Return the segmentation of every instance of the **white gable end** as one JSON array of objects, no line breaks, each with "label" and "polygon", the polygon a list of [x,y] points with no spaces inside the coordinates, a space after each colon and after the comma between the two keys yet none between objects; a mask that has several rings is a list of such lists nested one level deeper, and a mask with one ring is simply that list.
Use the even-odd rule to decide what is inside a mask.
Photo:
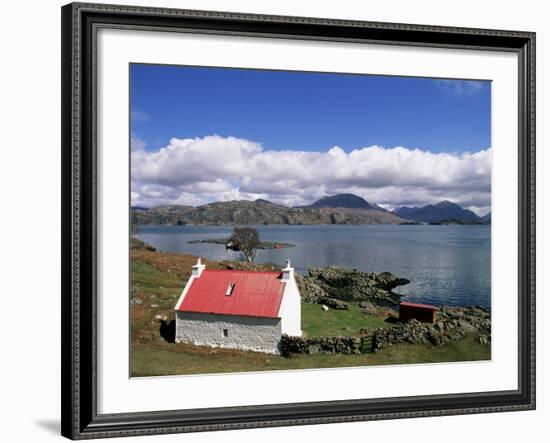
[{"label": "white gable end", "polygon": [[301,299],[298,287],[294,275],[294,269],[290,267],[290,261],[287,261],[287,265],[282,271],[282,278],[285,283],[285,287],[281,304],[279,311],[279,316],[281,319],[281,333],[292,336],[302,336],[301,323]]}]

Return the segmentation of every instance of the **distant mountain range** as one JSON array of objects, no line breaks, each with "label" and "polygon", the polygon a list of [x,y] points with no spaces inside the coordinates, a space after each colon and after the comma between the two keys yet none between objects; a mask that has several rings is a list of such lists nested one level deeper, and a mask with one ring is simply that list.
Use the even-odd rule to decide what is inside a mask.
[{"label": "distant mountain range", "polygon": [[271,202],[267,200],[215,202],[196,207],[181,205],[165,205],[152,208],[132,207],[131,213],[132,223],[137,224],[164,225],[211,225],[268,224],[303,225],[326,224],[404,224],[411,221],[429,223],[450,220],[455,223],[485,223],[482,219],[472,212],[450,202],[444,202],[419,208],[402,207],[391,212],[354,194],[340,194],[324,197],[308,206],[289,207]]},{"label": "distant mountain range", "polygon": [[330,197],[325,197],[308,206],[298,207],[289,207],[281,205],[262,199],[254,201],[240,201],[216,202],[196,207],[180,205],[169,205],[159,206],[146,210],[142,208],[132,208],[132,223],[139,224],[184,225],[190,224],[195,225],[272,224],[302,225],[325,224],[399,224],[405,221],[396,215],[375,205],[370,205],[366,200],[352,194],[343,194]]},{"label": "distant mountain range", "polygon": [[470,210],[465,209],[454,203],[445,200],[433,205],[428,205],[421,207],[410,207],[404,206],[397,208],[393,211],[394,214],[404,219],[427,223],[446,222],[456,224],[464,223],[473,224],[484,224],[486,221]]}]

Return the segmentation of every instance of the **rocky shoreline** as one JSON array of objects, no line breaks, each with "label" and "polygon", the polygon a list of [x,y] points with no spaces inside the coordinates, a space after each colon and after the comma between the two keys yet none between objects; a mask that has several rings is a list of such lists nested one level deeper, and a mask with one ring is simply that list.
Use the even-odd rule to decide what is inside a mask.
[{"label": "rocky shoreline", "polygon": [[344,269],[340,267],[331,266],[324,268],[311,268],[306,276],[297,276],[296,280],[303,300],[309,303],[319,303],[328,304],[332,300],[338,300],[345,303],[365,303],[365,309],[370,304],[377,306],[383,306],[387,307],[396,305],[402,296],[393,292],[396,287],[408,284],[410,280],[399,278],[388,272],[378,273]]}]

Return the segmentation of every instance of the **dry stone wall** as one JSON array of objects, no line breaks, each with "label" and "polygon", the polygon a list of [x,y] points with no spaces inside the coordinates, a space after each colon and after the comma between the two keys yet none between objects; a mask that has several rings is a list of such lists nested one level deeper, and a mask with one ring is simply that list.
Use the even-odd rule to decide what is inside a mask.
[{"label": "dry stone wall", "polygon": [[361,354],[361,343],[362,339],[359,337],[343,337],[339,336],[325,337],[318,337],[306,338],[283,335],[281,341],[281,355],[288,357],[294,354],[315,354],[319,353],[340,354]]}]

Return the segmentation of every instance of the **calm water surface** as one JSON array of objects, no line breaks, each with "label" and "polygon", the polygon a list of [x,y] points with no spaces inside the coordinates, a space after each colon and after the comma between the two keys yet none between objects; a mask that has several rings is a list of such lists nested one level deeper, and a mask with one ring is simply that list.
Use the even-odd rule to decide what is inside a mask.
[{"label": "calm water surface", "polygon": [[[389,271],[397,276],[409,279],[411,283],[396,289],[406,300],[433,304],[462,306],[473,305],[491,306],[491,226],[364,225],[360,226],[332,225],[311,226],[257,226],[261,240],[296,244],[293,248],[262,250],[258,251],[255,262],[271,262],[283,266],[287,258],[291,259],[293,266],[302,274],[307,273],[307,268],[333,265],[367,271]],[[211,244],[188,244],[190,240],[217,238],[228,238],[232,231],[232,226],[141,226],[138,237],[163,251],[188,253],[214,260],[234,259],[238,257],[237,253],[226,250],[224,246]]]}]

